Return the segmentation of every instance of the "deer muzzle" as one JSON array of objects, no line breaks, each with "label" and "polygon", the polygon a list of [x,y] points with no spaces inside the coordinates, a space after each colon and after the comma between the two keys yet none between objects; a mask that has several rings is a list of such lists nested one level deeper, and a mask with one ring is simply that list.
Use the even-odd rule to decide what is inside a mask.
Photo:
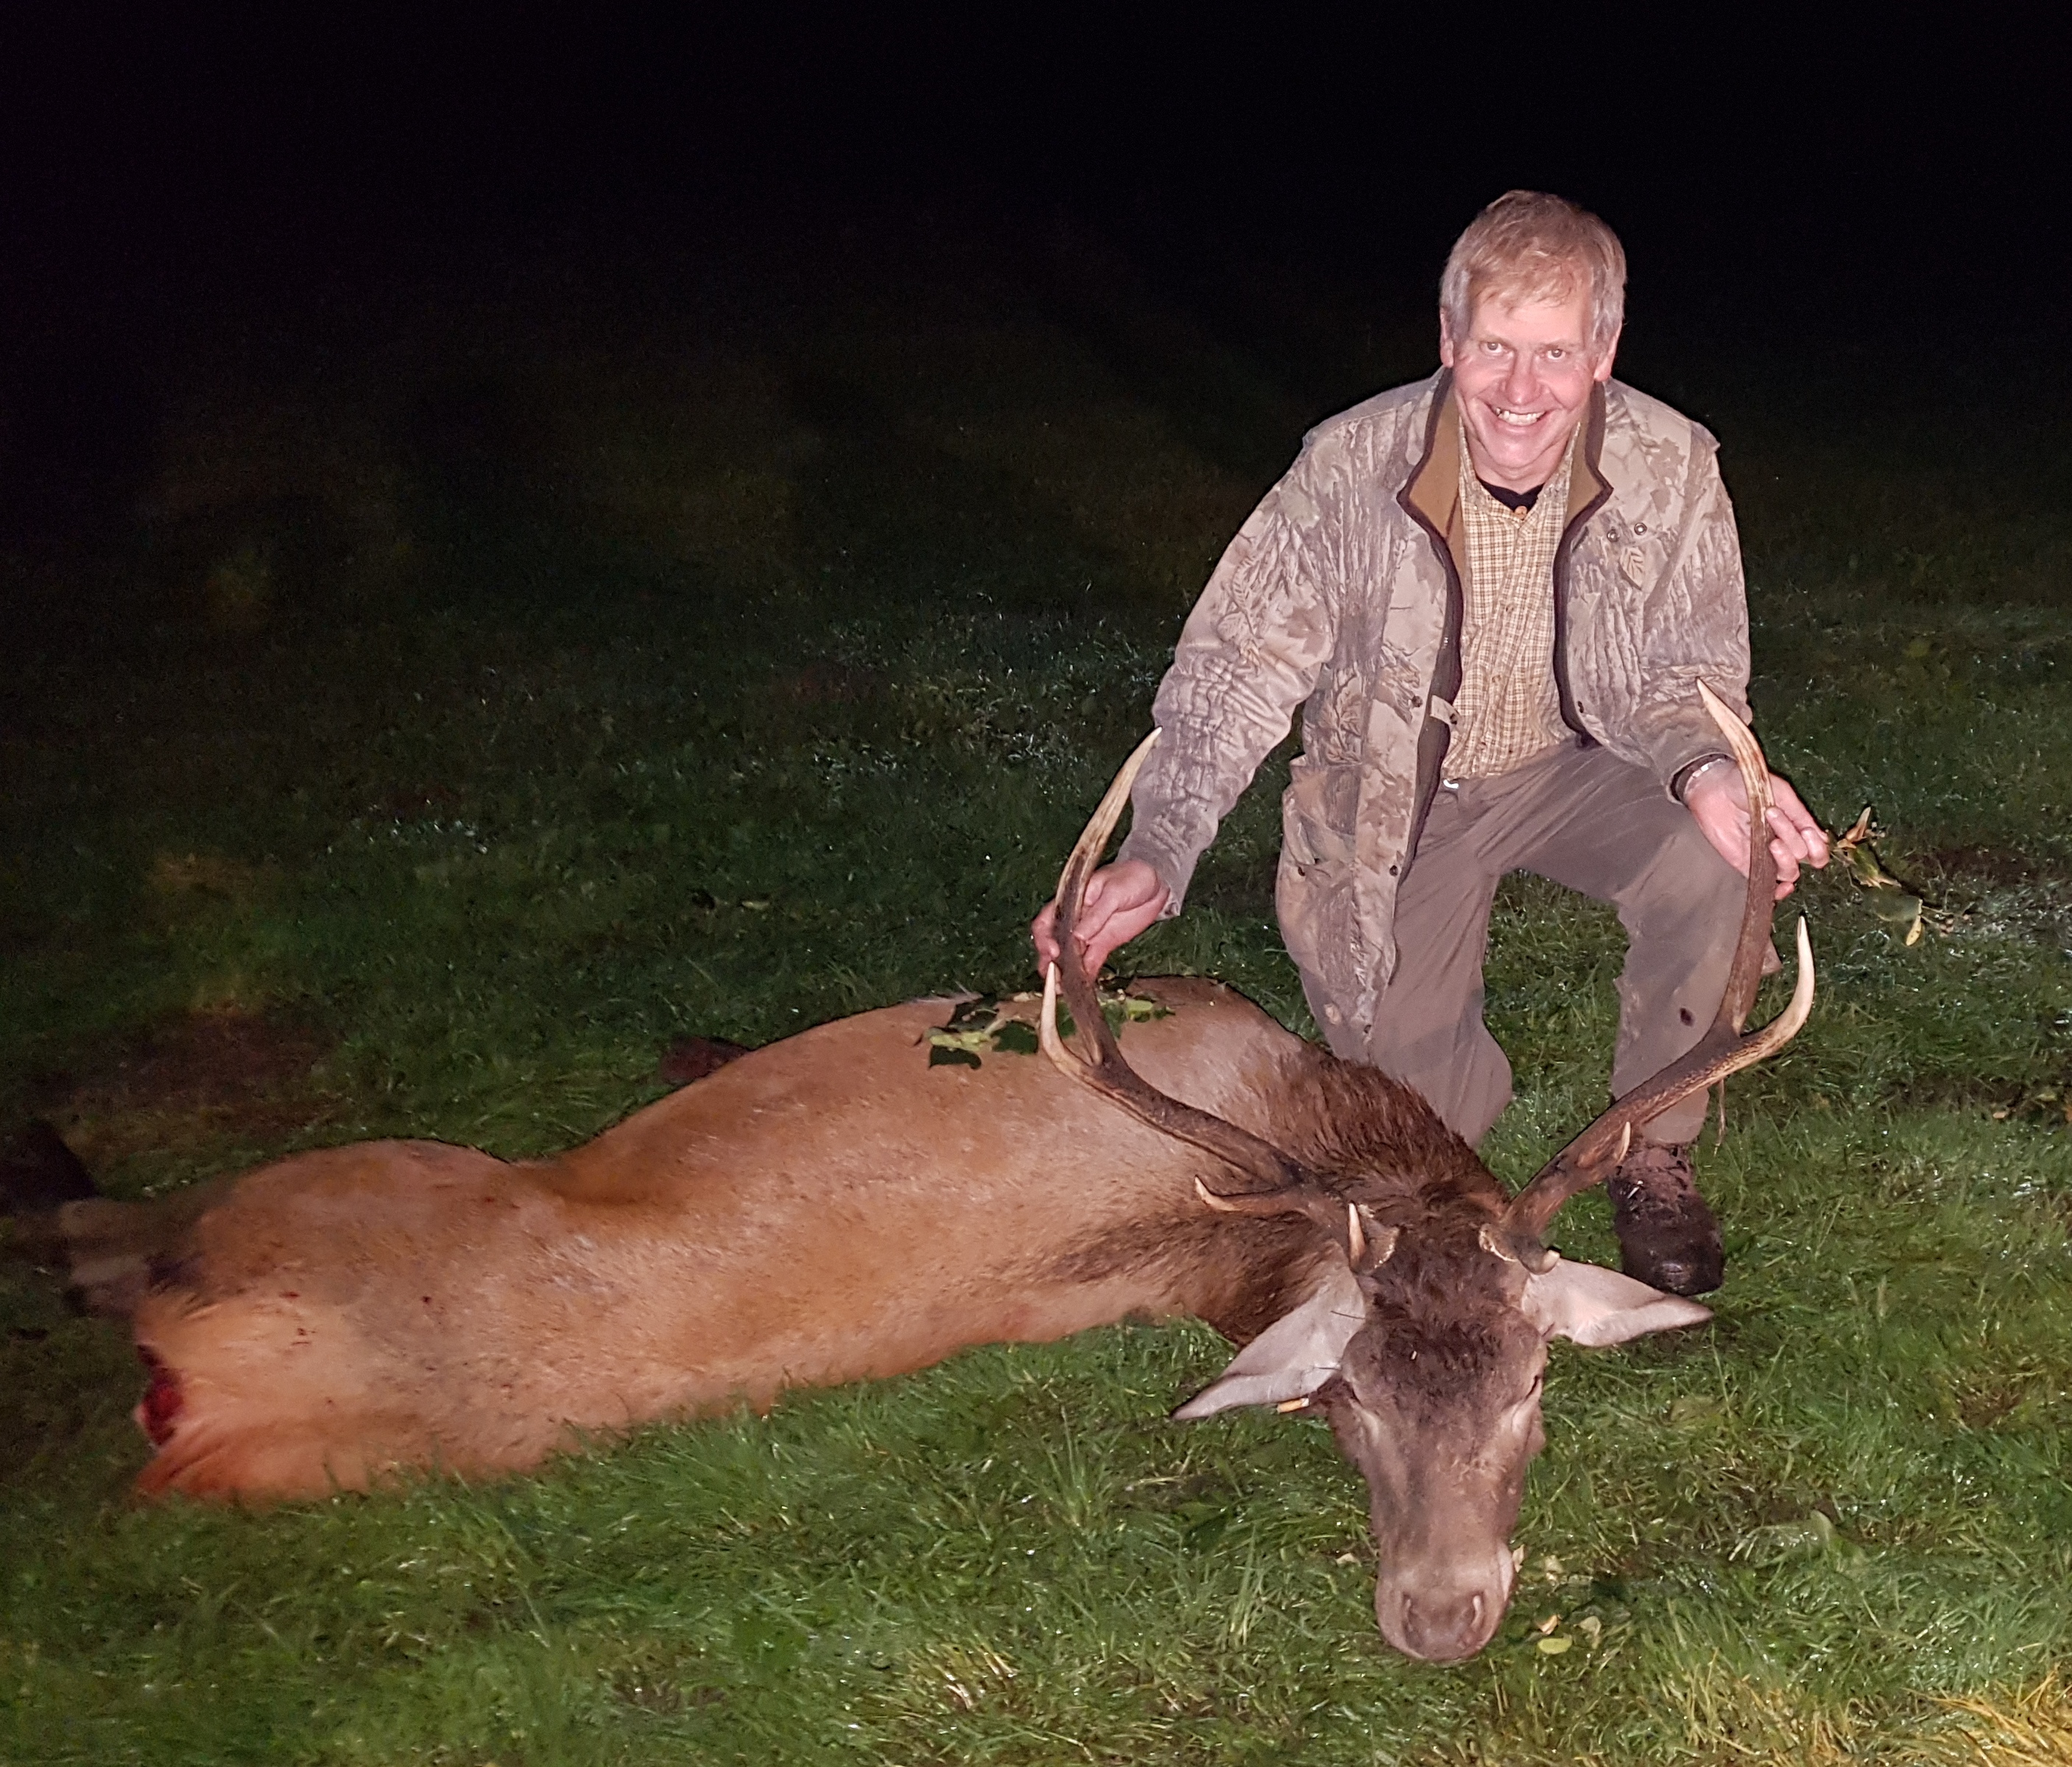
[{"label": "deer muzzle", "polygon": [[1425,1662],[1452,1662],[1471,1657],[1488,1645],[1507,1609],[1516,1573],[1509,1547],[1500,1543],[1490,1555],[1433,1567],[1384,1568],[1377,1582],[1375,1605],[1378,1624],[1388,1643],[1405,1655]]}]

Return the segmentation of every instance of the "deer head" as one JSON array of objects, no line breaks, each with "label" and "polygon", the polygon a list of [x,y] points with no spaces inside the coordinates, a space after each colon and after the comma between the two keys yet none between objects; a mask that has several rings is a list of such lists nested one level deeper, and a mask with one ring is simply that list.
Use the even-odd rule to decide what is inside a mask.
[{"label": "deer head", "polygon": [[[1379,1559],[1375,1607],[1381,1632],[1396,1649],[1425,1661],[1469,1657],[1489,1642],[1509,1604],[1515,1572],[1511,1546],[1530,1462],[1544,1445],[1540,1390],[1552,1338],[1599,1347],[1710,1317],[1708,1309],[1608,1270],[1560,1258],[1543,1239],[1561,1203],[1614,1169],[1636,1128],[1665,1108],[1780,1048],[1805,1021],[1815,977],[1804,921],[1799,926],[1797,988],[1787,1010],[1760,1033],[1742,1035],[1769,937],[1775,878],[1767,842],[1768,771],[1752,736],[1708,688],[1704,701],[1729,738],[1748,790],[1753,835],[1743,925],[1718,1015],[1696,1049],[1618,1102],[1512,1198],[1407,1087],[1317,1051],[1310,1077],[1330,1104],[1333,1132],[1305,1157],[1154,1089],[1129,1068],[1102,1013],[1074,935],[1084,891],[1157,731],[1138,747],[1108,791],[1066,865],[1057,896],[1060,961],[1046,975],[1041,1046],[1061,1070],[1149,1124],[1202,1149],[1234,1169],[1245,1186],[1226,1191],[1196,1181],[1203,1204],[1223,1212],[1308,1217],[1337,1251],[1311,1296],[1244,1347],[1220,1379],[1174,1414],[1190,1420],[1242,1403],[1320,1410],[1367,1481]],[[1071,1008],[1084,1056],[1066,1048],[1055,1022],[1060,989]],[[1264,1100],[1261,1119],[1276,1120],[1276,1101]]]}]

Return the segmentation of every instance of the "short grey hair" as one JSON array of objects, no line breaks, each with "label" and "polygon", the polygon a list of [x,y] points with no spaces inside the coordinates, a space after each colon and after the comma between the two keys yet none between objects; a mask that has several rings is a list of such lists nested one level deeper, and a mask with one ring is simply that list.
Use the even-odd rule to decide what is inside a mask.
[{"label": "short grey hair", "polygon": [[1449,255],[1440,285],[1441,305],[1451,334],[1457,340],[1467,336],[1476,302],[1486,294],[1498,294],[1507,305],[1529,301],[1565,301],[1586,284],[1589,294],[1590,344],[1600,352],[1614,343],[1622,322],[1626,266],[1624,250],[1613,230],[1598,217],[1565,199],[1544,193],[1514,189],[1486,206],[1462,234]]}]

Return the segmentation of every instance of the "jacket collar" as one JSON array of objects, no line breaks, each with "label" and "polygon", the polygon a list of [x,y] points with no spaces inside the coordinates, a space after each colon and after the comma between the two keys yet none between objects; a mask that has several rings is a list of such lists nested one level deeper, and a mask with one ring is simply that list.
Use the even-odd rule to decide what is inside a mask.
[{"label": "jacket collar", "polygon": [[1612,487],[1603,475],[1601,464],[1607,417],[1608,401],[1605,383],[1594,384],[1584,421],[1583,444],[1572,472],[1565,522],[1571,523],[1601,504],[1609,495]]},{"label": "jacket collar", "polygon": [[[1432,383],[1424,447],[1402,493],[1402,500],[1440,534],[1450,534],[1458,509],[1459,427],[1450,370],[1441,368]],[[1600,382],[1593,386],[1584,421],[1583,445],[1572,470],[1564,527],[1601,503],[1612,488],[1602,473],[1601,461],[1607,413],[1606,386]]]},{"label": "jacket collar", "polygon": [[1435,378],[1430,395],[1425,437],[1420,457],[1403,491],[1400,499],[1437,534],[1451,533],[1458,504],[1459,427],[1450,370],[1442,368]]}]

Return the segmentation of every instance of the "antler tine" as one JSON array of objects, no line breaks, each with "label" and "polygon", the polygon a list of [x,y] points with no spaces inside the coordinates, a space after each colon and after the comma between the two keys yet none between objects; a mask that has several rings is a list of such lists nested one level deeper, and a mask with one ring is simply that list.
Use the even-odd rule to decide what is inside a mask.
[{"label": "antler tine", "polygon": [[1622,1157],[1638,1128],[1675,1103],[1770,1056],[1790,1040],[1807,1019],[1815,994],[1815,972],[1809,934],[1803,915],[1796,929],[1797,972],[1794,995],[1784,1011],[1760,1031],[1743,1036],[1741,1030],[1754,1001],[1774,916],[1776,876],[1766,824],[1771,800],[1767,766],[1753,736],[1706,683],[1698,683],[1700,697],[1724,734],[1741,771],[1749,807],[1749,864],[1741,930],[1718,1011],[1705,1033],[1690,1051],[1618,1100],[1554,1157],[1514,1198],[1504,1218],[1507,1234],[1536,1241],[1566,1200],[1600,1181]]},{"label": "antler tine", "polygon": [[[1264,1140],[1207,1112],[1181,1103],[1146,1083],[1128,1066],[1100,1006],[1095,980],[1086,971],[1075,935],[1087,881],[1120,816],[1134,779],[1161,734],[1155,729],[1124,764],[1067,859],[1058,889],[1055,929],[1060,961],[1048,966],[1038,1030],[1040,1046],[1055,1066],[1155,1128],[1196,1145],[1264,1183],[1267,1190],[1243,1194],[1243,1208],[1254,1213],[1268,1194],[1283,1194],[1286,1210],[1314,1214],[1327,1205],[1332,1231],[1342,1235],[1344,1202],[1321,1187],[1301,1166]],[[1087,1058],[1075,1054],[1063,1043],[1055,1021],[1060,983],[1079,1031],[1092,1052]]]}]

